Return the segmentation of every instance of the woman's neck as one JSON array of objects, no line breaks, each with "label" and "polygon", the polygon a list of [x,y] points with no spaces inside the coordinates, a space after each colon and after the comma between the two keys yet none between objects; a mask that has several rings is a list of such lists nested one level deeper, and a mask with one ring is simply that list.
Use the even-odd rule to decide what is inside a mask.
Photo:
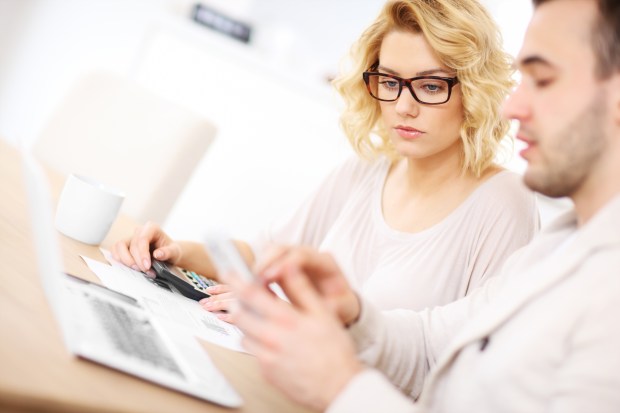
[{"label": "woman's neck", "polygon": [[406,158],[395,168],[402,168],[400,172],[404,186],[403,189],[411,194],[423,197],[431,194],[435,194],[443,188],[451,187],[457,183],[469,182],[476,179],[470,172],[463,172],[459,155],[449,158],[440,160],[431,158],[420,159]]},{"label": "woman's neck", "polygon": [[403,159],[393,165],[388,174],[382,193],[382,211],[385,223],[392,228],[404,232],[415,233],[431,227],[441,221],[460,205],[481,183],[499,171],[500,167],[492,167],[487,169],[479,179],[470,173],[463,173],[460,164],[450,164],[444,161],[436,164],[425,161],[407,159]]}]

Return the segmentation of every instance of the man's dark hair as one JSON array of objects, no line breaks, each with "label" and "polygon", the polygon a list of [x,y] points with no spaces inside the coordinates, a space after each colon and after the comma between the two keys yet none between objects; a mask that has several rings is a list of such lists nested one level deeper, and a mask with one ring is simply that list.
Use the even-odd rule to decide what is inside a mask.
[{"label": "man's dark hair", "polygon": [[[592,45],[597,61],[597,75],[601,78],[606,78],[616,72],[620,71],[620,1],[616,0],[591,0],[596,2],[598,6],[599,14],[592,28]],[[533,0],[534,7],[537,7],[542,4],[558,0]]]}]

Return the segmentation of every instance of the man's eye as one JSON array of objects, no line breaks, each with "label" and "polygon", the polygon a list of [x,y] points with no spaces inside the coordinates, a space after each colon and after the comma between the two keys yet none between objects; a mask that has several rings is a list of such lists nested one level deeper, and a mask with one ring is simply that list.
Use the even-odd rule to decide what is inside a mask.
[{"label": "man's eye", "polygon": [[552,83],[553,80],[549,78],[545,78],[541,79],[535,79],[534,82],[537,87],[545,87]]}]

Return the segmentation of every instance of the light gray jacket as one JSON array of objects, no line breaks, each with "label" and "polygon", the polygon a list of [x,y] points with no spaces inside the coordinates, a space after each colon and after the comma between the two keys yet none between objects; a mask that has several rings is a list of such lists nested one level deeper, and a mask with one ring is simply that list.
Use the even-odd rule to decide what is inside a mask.
[{"label": "light gray jacket", "polygon": [[[561,217],[543,231],[527,246],[513,254],[506,262],[501,276],[493,278],[470,296],[449,305],[418,313],[407,311],[379,312],[364,301],[360,321],[350,329],[361,358],[375,370],[368,369],[353,380],[330,406],[328,412],[444,412],[448,413],[551,412],[565,413],[578,412],[620,412],[620,195],[580,229],[576,229],[576,217],[572,212]],[[401,393],[390,382],[400,387]]]}]

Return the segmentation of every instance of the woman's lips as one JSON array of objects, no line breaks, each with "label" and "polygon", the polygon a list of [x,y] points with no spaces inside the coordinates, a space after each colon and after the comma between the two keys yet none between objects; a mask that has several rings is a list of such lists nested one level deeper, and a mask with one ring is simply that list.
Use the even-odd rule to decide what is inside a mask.
[{"label": "woman's lips", "polygon": [[406,139],[416,139],[420,137],[424,132],[417,130],[418,129],[402,126],[398,126],[394,128],[396,132],[401,138]]}]

